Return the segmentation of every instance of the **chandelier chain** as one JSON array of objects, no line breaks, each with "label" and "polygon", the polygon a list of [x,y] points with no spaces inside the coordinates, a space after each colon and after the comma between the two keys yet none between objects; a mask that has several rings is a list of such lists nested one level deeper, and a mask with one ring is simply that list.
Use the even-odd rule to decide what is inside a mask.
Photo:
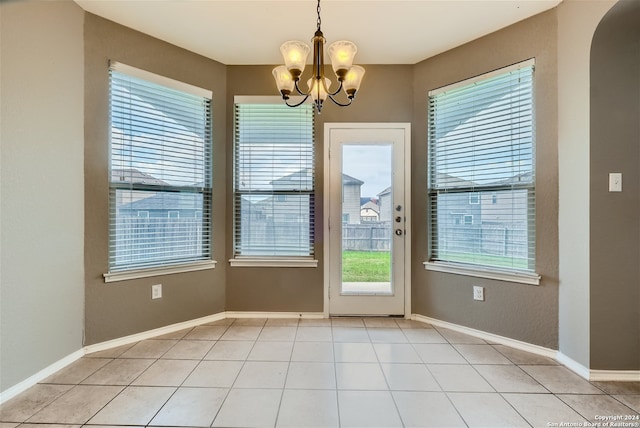
[{"label": "chandelier chain", "polygon": [[320,14],[321,10],[320,5],[320,0],[318,0],[317,5],[317,30],[320,31],[321,29],[321,18]]}]

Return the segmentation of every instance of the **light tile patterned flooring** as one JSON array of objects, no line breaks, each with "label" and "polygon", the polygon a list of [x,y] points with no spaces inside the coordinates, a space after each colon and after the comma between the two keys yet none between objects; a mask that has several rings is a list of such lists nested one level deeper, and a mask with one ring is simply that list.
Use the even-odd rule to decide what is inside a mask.
[{"label": "light tile patterned flooring", "polygon": [[[449,330],[407,320],[384,318],[335,318],[322,320],[256,319],[228,319],[117,348],[88,355],[11,400],[0,407],[0,428],[62,426],[265,427],[429,427],[482,426],[487,427],[554,426],[561,423],[598,423],[601,416],[638,417],[640,410],[640,382],[588,382],[553,360],[495,344]],[[639,427],[639,420],[625,421]]]}]

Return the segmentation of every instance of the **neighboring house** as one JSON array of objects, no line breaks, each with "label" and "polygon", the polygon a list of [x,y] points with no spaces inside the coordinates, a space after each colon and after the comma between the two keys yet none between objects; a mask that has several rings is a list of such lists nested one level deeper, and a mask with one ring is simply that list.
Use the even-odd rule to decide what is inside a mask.
[{"label": "neighboring house", "polygon": [[[113,169],[111,172],[111,179],[112,183],[142,184],[155,185],[165,185],[167,183],[150,175],[138,170],[134,168],[130,168],[126,169]],[[116,206],[120,207],[125,204],[133,203],[139,200],[153,196],[155,192],[142,191],[136,190],[121,190],[117,192],[117,197]]]},{"label": "neighboring house", "polygon": [[342,174],[342,184],[343,188],[342,195],[342,222],[349,224],[360,224],[360,214],[361,212],[360,207],[361,187],[364,182],[356,178],[350,176],[346,174]]},{"label": "neighboring house", "polygon": [[[301,241],[306,241],[311,231],[308,226],[310,213],[306,210],[300,210],[301,205],[308,206],[307,202],[302,203],[301,198],[309,198],[308,194],[302,193],[298,191],[311,189],[313,184],[313,175],[307,168],[299,171],[286,175],[271,182],[273,194],[258,200],[247,197],[243,197],[240,204],[241,218],[250,222],[251,234],[246,226],[243,230],[248,233],[241,235],[241,245],[252,248],[253,254],[258,254],[260,249],[276,238],[281,246],[290,241],[292,246]],[[343,174],[343,222],[360,224],[360,193],[362,181]]]},{"label": "neighboring house", "polygon": [[[437,208],[438,218],[438,232],[442,251],[467,251],[471,248],[481,248],[482,252],[495,255],[516,254],[526,258],[527,250],[527,231],[528,189],[510,190],[440,193]],[[440,183],[446,183],[447,188],[475,188],[476,183],[442,173],[439,177]],[[496,187],[511,184],[528,183],[531,179],[531,171],[492,183]]]},{"label": "neighboring house", "polygon": [[377,195],[380,209],[379,214],[379,221],[392,221],[392,207],[393,203],[392,196],[391,187],[387,187]]},{"label": "neighboring house", "polygon": [[274,180],[270,183],[274,192],[283,191],[293,191],[293,193],[283,194],[276,194],[260,201],[255,202],[255,206],[251,209],[256,216],[263,212],[264,218],[276,223],[307,223],[309,219],[309,213],[306,209],[301,211],[300,208],[300,199],[310,197],[304,193],[295,193],[295,191],[303,191],[313,189],[313,175],[310,169],[305,168],[301,170]]},{"label": "neighboring house", "polygon": [[380,214],[379,216],[380,209],[379,205],[370,200],[361,206],[360,216],[362,222],[372,222],[379,221]]},{"label": "neighboring house", "polygon": [[[298,214],[299,198],[307,196],[305,195],[293,194],[276,194],[267,198],[252,203],[247,199],[243,199],[243,212],[249,213],[255,219],[261,218],[270,219],[275,223],[288,222],[304,222],[308,220],[309,213]],[[363,181],[343,173],[343,222],[353,224],[360,224],[360,194]],[[311,189],[313,177],[310,170],[305,169],[289,174],[271,182],[273,192],[284,191],[289,191],[293,189]]]},{"label": "neighboring house", "polygon": [[[464,193],[444,193],[440,195],[439,202],[437,206],[439,220],[438,225],[439,228],[443,227],[445,228],[464,225],[480,225],[482,221],[481,216],[481,193]],[[474,183],[463,179],[446,174],[439,174],[438,179],[439,183],[449,188],[462,187],[473,187]]]},{"label": "neighboring house", "polygon": [[[481,198],[481,214],[482,224],[494,224],[504,226],[524,226],[528,223],[526,214],[529,197],[527,188],[521,190],[486,192],[482,193]],[[497,182],[498,185],[511,184],[515,186],[521,183],[530,183],[532,180],[532,172],[529,171],[504,180]],[[523,213],[518,218],[512,214],[514,211]]]}]

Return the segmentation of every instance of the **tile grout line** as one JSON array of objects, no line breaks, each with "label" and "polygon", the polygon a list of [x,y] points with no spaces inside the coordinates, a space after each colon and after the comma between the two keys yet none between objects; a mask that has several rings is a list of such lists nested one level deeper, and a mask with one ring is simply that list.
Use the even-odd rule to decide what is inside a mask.
[{"label": "tile grout line", "polygon": [[[378,368],[379,368],[384,380],[387,387],[387,391],[393,403],[396,410],[396,413],[402,425],[402,427],[406,427],[405,421],[403,420],[402,415],[398,407],[397,403],[390,386],[386,375],[384,372],[380,358],[370,334],[370,333],[365,321],[365,328],[373,349],[374,354],[376,357]],[[398,325],[398,328],[405,338],[406,337]]]},{"label": "tile grout line", "polygon": [[330,317],[331,322],[330,329],[331,327],[332,340],[331,344],[333,357],[334,375],[335,382],[336,388],[336,407],[338,422],[338,427],[342,426],[340,411],[339,386],[338,385],[338,371],[336,354],[335,343],[336,345],[335,339],[333,333],[333,321]]},{"label": "tile grout line", "polygon": [[[208,353],[218,341],[217,338],[214,343],[210,349],[200,358],[198,362],[184,378],[181,383],[177,386],[175,390],[171,395],[163,404],[151,418],[145,426],[149,426],[167,404],[184,385],[185,382],[202,362]],[[164,356],[180,342],[189,339],[185,339],[195,328],[194,326],[172,347],[163,354]],[[227,325],[220,337],[227,331],[230,325]],[[213,419],[209,425],[209,426],[213,423]]]},{"label": "tile grout line", "polygon": [[[229,387],[225,396],[221,403],[219,408],[210,425],[208,426],[212,427],[218,417],[232,390],[233,386],[236,382],[250,355],[264,326],[264,324],[260,327],[260,331],[254,340],[252,345],[243,361],[241,366],[233,381]],[[235,324],[238,319],[236,318],[231,324],[227,326],[224,333],[220,336],[220,340],[228,330]]]},{"label": "tile grout line", "polygon": [[[428,365],[422,358],[419,354],[418,356],[423,363],[428,373],[431,375],[443,394],[463,423],[469,428],[469,425],[449,395],[444,389],[442,385],[438,380],[436,376],[430,370]],[[441,334],[438,330],[431,326],[446,342],[446,344],[450,346],[459,354],[459,351],[450,343],[448,339]],[[415,348],[415,343],[410,342],[414,352],[418,353]],[[467,361],[462,355],[460,356],[466,361]]]},{"label": "tile grout line", "polygon": [[[282,408],[282,404],[286,387],[286,383],[288,379],[289,371],[291,366],[291,362],[295,345],[298,332],[299,324],[299,319],[296,325],[296,332],[294,336],[287,366],[287,370],[284,377],[284,381],[280,395],[280,398],[277,411],[276,416],[274,423],[274,428],[278,426],[278,420],[280,416],[280,412]],[[259,335],[256,340],[256,342],[259,338]]]}]

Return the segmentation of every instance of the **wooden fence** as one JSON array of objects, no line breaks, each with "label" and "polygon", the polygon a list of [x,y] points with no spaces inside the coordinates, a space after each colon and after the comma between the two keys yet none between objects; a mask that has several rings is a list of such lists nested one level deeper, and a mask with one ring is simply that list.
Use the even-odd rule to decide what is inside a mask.
[{"label": "wooden fence", "polygon": [[202,220],[194,218],[153,218],[121,217],[116,220],[115,259],[115,265],[132,264],[140,264],[156,260],[197,258],[202,255],[203,250],[202,233]]},{"label": "wooden fence", "polygon": [[438,230],[438,238],[440,242],[439,248],[443,251],[457,252],[503,256],[526,259],[529,255],[528,242],[529,244],[527,225],[511,225],[507,226],[497,225],[484,225],[458,225],[451,227],[443,227]]},{"label": "wooden fence", "polygon": [[343,250],[356,251],[390,251],[391,247],[391,226],[390,222],[373,222],[362,224],[342,224],[342,234]]}]

